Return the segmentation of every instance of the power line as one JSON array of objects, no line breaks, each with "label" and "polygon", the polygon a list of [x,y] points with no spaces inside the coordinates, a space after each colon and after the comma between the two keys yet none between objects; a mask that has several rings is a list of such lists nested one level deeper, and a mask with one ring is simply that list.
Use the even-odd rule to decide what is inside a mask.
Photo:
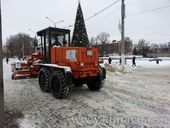
[{"label": "power line", "polygon": [[100,11],[89,17],[90,18],[85,19],[85,21],[89,20],[94,17],[98,15],[106,10],[111,7],[119,1],[120,0],[118,0],[116,1],[110,5],[106,7]]},{"label": "power line", "polygon": [[[155,11],[162,9],[169,8],[170,6],[170,5],[165,6],[161,7],[148,10],[140,12],[132,13],[127,15],[127,16],[131,16],[139,14],[152,12]],[[110,11],[112,12],[108,14],[96,22],[89,25],[92,25],[96,23],[100,22],[106,18],[104,17],[106,17],[117,11],[119,11],[117,10],[121,8],[117,8],[116,10]],[[128,6],[135,3],[139,2],[139,0],[135,2],[132,2],[126,5]]]},{"label": "power line", "polygon": [[166,5],[168,6],[164,6],[157,8],[152,9],[139,12],[129,14],[126,16],[131,16],[140,14],[147,13],[159,10],[163,9],[168,8],[170,7],[170,5]]},{"label": "power line", "polygon": [[[91,23],[90,26],[97,23],[103,21],[101,20],[105,20],[105,18],[116,12],[120,10],[122,8],[118,7],[120,8],[117,8],[112,11],[98,20],[94,23]],[[127,6],[129,6],[137,3],[142,2],[142,0],[138,0],[133,2],[127,3],[126,7]],[[88,26],[89,26],[89,25],[88,24]]]},{"label": "power line", "polygon": [[[98,12],[94,14],[86,19],[84,20],[87,21],[91,19],[96,16],[105,11],[114,5],[121,0],[117,0],[111,4]],[[70,25],[66,27],[65,28],[73,27],[75,25]]]},{"label": "power line", "polygon": [[[115,12],[119,11],[121,9],[119,8],[118,8],[114,10],[109,13],[96,21],[95,23],[91,23],[90,26],[97,23],[103,21],[101,20],[105,20],[105,18],[109,16]],[[88,26],[89,26],[89,25],[88,24]]]}]

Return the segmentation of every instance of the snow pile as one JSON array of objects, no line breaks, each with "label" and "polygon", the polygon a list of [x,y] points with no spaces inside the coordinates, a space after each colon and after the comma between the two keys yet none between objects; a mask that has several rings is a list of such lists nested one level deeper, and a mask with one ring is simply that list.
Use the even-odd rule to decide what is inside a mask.
[{"label": "snow pile", "polygon": [[119,70],[114,67],[106,63],[107,64],[104,64],[105,67],[107,71],[116,72],[114,71]]},{"label": "snow pile", "polygon": [[107,71],[114,72],[117,74],[122,73],[128,73],[132,71],[132,67],[128,66],[130,65],[125,65],[124,67],[124,71],[123,68],[121,65],[115,64],[114,63],[110,65],[110,64],[105,63],[104,65]]}]

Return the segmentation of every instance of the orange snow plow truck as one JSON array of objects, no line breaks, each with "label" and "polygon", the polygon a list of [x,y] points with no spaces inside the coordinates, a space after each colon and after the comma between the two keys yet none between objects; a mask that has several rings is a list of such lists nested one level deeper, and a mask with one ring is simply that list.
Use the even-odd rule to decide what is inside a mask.
[{"label": "orange snow plow truck", "polygon": [[[51,91],[56,98],[63,98],[67,97],[72,86],[73,85],[78,86],[82,86],[86,84],[90,90],[96,91],[101,89],[104,85],[104,81],[106,77],[106,72],[105,68],[100,66],[99,61],[99,54],[97,48],[79,47],[70,47],[70,30],[66,29],[54,28],[50,27],[37,32],[37,34],[41,40],[41,53],[40,51],[35,55],[38,55],[30,58],[25,65],[21,62],[19,70],[14,63],[13,67],[12,78],[15,79],[23,78],[24,74],[27,74],[25,78],[32,77],[38,77],[38,80],[40,87],[43,92],[49,92]],[[25,72],[24,69],[28,69]]]}]

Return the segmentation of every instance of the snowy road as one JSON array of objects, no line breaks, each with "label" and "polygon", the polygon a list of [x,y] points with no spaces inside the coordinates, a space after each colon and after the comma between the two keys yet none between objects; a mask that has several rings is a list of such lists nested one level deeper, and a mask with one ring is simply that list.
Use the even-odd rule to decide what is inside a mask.
[{"label": "snowy road", "polygon": [[23,115],[16,120],[21,128],[76,128],[80,127],[85,128],[118,128],[116,127],[124,128],[126,127],[131,128],[135,127],[138,128],[157,127],[162,127],[166,128],[170,127],[170,61],[166,61],[166,64],[162,63],[163,66],[158,66],[154,64],[147,65],[146,67],[131,68],[127,67],[128,68],[127,72],[123,74],[117,71],[107,71],[106,86],[98,92],[89,91],[87,87],[85,86],[81,88],[74,87],[70,95],[67,99],[62,100],[56,99],[49,93],[44,93],[40,90],[37,79],[19,80],[14,80],[14,81],[10,79],[10,65],[4,64],[4,75],[5,103],[5,107],[6,111],[13,112],[17,112]]}]

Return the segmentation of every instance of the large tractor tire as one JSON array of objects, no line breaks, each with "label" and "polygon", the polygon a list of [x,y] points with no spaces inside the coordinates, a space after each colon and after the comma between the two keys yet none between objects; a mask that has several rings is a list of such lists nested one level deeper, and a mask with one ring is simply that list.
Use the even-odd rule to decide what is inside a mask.
[{"label": "large tractor tire", "polygon": [[101,67],[99,70],[99,74],[95,77],[90,78],[87,84],[88,88],[93,91],[99,91],[104,85],[105,79],[104,81],[104,76],[102,75],[104,75]]},{"label": "large tractor tire", "polygon": [[50,73],[48,69],[44,67],[40,69],[38,76],[39,83],[40,87],[43,92],[50,92],[51,88],[50,90]]},{"label": "large tractor tire", "polygon": [[60,98],[58,99],[66,98],[69,94],[70,89],[70,85],[68,84],[67,83],[67,78],[64,72],[63,72],[59,70],[58,70],[54,72],[53,71],[51,78],[51,90],[55,98]]}]

